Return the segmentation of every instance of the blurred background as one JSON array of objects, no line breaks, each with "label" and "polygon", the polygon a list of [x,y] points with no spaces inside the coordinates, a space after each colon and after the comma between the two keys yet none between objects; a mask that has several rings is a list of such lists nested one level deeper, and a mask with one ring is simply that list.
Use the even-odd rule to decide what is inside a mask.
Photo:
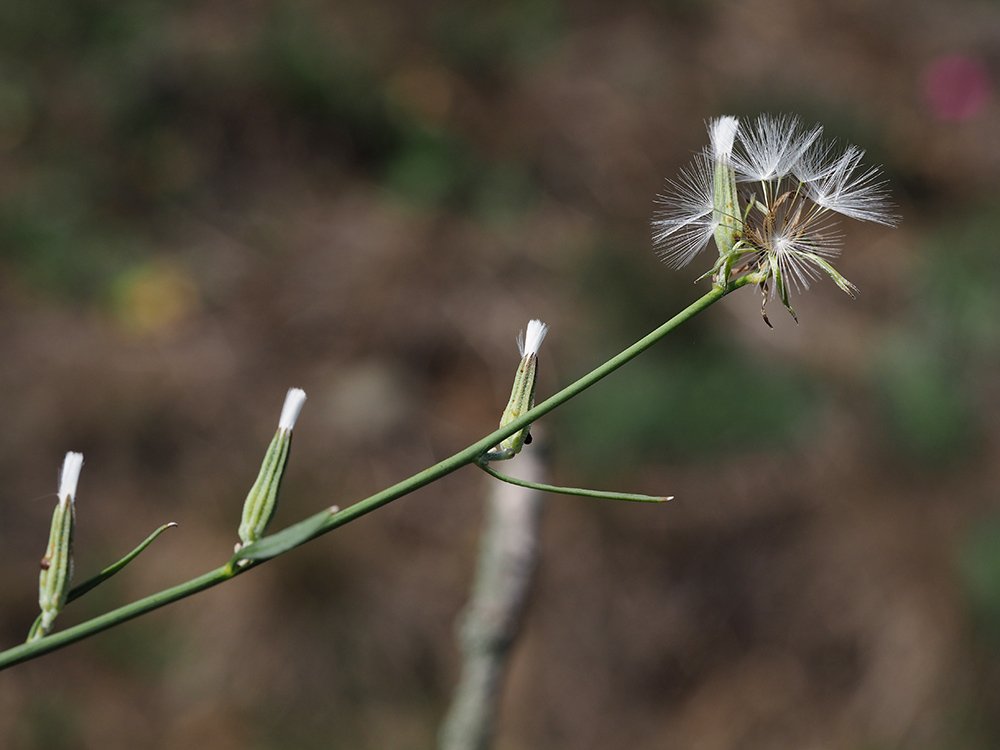
[{"label": "blurred background", "polygon": [[[3,648],[21,641],[37,611],[37,575],[64,451],[86,454],[78,499],[77,572],[82,579],[122,554],[163,521],[180,522],[126,571],[61,614],[63,627],[216,566],[229,556],[241,508],[290,385],[308,391],[276,527],[333,503],[346,505],[451,453],[494,428],[518,360],[513,335],[532,316],[550,322],[538,392],[549,394],[662,322],[708,288],[695,267],[672,272],[652,255],[648,233],[655,195],[705,141],[704,120],[722,113],[795,112],[884,165],[903,223],[895,230],[849,222],[841,271],[862,289],[854,302],[825,280],[796,302],[799,327],[775,304],[767,330],[752,289],[728,298],[617,374],[546,419],[553,482],[677,495],[667,507],[625,506],[552,496],[545,505],[540,571],[505,693],[496,748],[994,748],[1000,745],[1000,298],[997,294],[1000,145],[1000,6],[995,2],[827,3],[514,0],[494,3],[273,0],[195,2],[8,0],[0,5],[0,431],[0,632]],[[0,676],[0,746],[7,748],[431,748],[459,668],[453,629],[473,572],[486,477],[469,468],[233,582]]]}]

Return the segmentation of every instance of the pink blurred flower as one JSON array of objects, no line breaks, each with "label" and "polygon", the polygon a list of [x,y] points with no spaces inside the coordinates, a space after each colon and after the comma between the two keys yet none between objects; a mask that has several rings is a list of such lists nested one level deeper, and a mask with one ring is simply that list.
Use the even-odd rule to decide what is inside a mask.
[{"label": "pink blurred flower", "polygon": [[964,121],[975,117],[982,110],[990,96],[992,89],[992,84],[985,66],[979,59],[963,54],[953,54],[936,58],[925,67],[922,77],[923,96],[930,112],[938,119],[948,121]]}]

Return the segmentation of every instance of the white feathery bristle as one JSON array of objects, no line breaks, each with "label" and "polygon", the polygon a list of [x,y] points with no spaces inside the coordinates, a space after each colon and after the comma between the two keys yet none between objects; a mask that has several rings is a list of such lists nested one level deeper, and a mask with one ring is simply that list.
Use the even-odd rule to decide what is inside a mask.
[{"label": "white feathery bristle", "polygon": [[801,162],[800,170],[807,179],[801,178],[807,194],[813,202],[824,209],[842,214],[861,221],[870,221],[893,227],[899,220],[893,213],[882,171],[878,167],[866,168],[860,163],[866,152],[855,146],[849,146],[839,158],[829,159],[830,150],[809,153]]},{"label": "white feathery bristle", "polygon": [[734,156],[734,165],[738,181],[766,182],[779,179],[793,171],[800,170],[803,157],[816,144],[822,133],[823,128],[816,124],[811,130],[804,130],[798,118],[790,115],[775,115],[762,114],[740,132],[741,152]]},{"label": "white feathery bristle", "polygon": [[525,332],[519,333],[517,340],[519,351],[522,357],[530,355],[537,355],[540,347],[548,331],[548,326],[540,320],[532,319],[528,324]]},{"label": "white feathery bristle", "polygon": [[732,155],[735,138],[739,127],[738,118],[731,116],[723,116],[710,121],[708,127],[712,152],[714,158],[725,158]]},{"label": "white feathery bristle", "polygon": [[292,431],[301,411],[306,398],[305,392],[299,388],[291,388],[288,392],[281,413],[278,428],[283,430]]},{"label": "white feathery bristle", "polygon": [[677,179],[667,181],[664,193],[656,198],[658,206],[652,222],[654,245],[660,258],[673,267],[680,267],[688,263],[709,244],[719,223],[718,218],[714,214],[714,173],[713,156],[705,149],[698,154],[690,167],[682,169]]},{"label": "white feathery bristle", "polygon": [[76,452],[67,452],[61,469],[58,496],[60,502],[74,502],[79,478],[82,469],[83,457],[82,453]]}]

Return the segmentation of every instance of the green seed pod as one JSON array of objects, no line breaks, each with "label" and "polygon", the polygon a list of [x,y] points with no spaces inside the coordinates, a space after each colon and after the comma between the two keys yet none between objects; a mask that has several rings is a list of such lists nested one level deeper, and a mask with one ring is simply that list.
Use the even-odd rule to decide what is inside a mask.
[{"label": "green seed pod", "polygon": [[[510,399],[502,415],[499,426],[502,428],[532,408],[534,404],[535,382],[537,366],[537,353],[547,333],[547,325],[538,320],[530,320],[523,336],[518,335],[518,347],[522,357],[515,376]],[[495,448],[486,454],[487,460],[499,460],[511,458],[518,453],[529,438],[529,427],[525,427],[504,440]]]},{"label": "green seed pod", "polygon": [[238,531],[240,542],[237,546],[237,550],[256,541],[262,537],[277,507],[280,485],[290,453],[292,431],[306,398],[305,392],[297,387],[289,390],[282,410],[278,428],[266,452],[259,474],[244,503],[242,518]]},{"label": "green seed pod", "polygon": [[29,641],[42,637],[50,632],[54,620],[65,605],[73,573],[73,540],[75,521],[75,495],[83,460],[82,453],[68,452],[65,457],[61,473],[57,504],[53,514],[48,545],[44,556],[41,561],[41,569],[39,577],[39,602],[41,613],[38,623],[29,636]]}]

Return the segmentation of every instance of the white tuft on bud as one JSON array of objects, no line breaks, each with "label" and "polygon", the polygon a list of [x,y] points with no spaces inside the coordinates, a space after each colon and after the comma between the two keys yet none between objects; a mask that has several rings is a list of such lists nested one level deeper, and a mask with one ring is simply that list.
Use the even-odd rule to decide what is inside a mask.
[{"label": "white tuft on bud", "polygon": [[74,502],[79,478],[82,469],[83,457],[82,453],[76,452],[67,452],[61,469],[58,496],[60,502]]},{"label": "white tuft on bud", "polygon": [[292,430],[299,416],[306,399],[306,394],[301,388],[291,388],[288,392],[282,409],[278,425],[279,429],[290,431]]},{"label": "white tuft on bud", "polygon": [[519,352],[522,357],[537,354],[548,330],[548,326],[540,320],[533,319],[528,322],[526,330],[518,334],[517,341]]},{"label": "white tuft on bud", "polygon": [[739,122],[737,118],[732,116],[724,116],[711,120],[708,125],[711,148],[713,157],[717,160],[728,160],[732,153],[735,139],[739,128]]}]

